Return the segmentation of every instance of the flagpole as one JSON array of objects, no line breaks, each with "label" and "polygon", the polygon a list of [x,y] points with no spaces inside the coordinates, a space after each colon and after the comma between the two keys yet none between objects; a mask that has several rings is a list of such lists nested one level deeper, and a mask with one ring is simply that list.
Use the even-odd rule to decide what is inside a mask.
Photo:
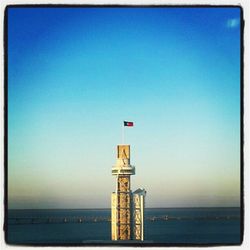
[{"label": "flagpole", "polygon": [[124,146],[125,140],[125,128],[124,130],[125,125],[124,127],[124,123],[123,121],[122,128],[122,143]]}]

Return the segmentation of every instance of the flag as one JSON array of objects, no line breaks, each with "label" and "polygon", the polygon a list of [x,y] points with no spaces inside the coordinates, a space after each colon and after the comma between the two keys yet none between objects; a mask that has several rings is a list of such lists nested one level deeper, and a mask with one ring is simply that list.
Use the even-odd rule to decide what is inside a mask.
[{"label": "flag", "polygon": [[130,127],[134,126],[134,123],[133,122],[125,121],[124,122],[124,126],[129,126]]}]

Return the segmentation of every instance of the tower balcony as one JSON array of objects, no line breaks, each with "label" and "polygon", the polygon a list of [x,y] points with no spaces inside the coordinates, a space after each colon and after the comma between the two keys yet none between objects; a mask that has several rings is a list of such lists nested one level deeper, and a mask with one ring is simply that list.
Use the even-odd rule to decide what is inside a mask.
[{"label": "tower balcony", "polygon": [[134,175],[135,173],[135,166],[129,165],[119,165],[117,166],[118,165],[112,167],[112,175]]}]

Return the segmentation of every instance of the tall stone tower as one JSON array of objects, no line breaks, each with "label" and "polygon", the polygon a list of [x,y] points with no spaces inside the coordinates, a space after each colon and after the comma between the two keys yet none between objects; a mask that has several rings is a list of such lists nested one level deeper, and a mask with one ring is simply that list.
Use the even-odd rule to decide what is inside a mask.
[{"label": "tall stone tower", "polygon": [[112,167],[112,175],[116,175],[116,191],[112,193],[111,203],[112,239],[113,240],[144,240],[143,232],[144,202],[144,198],[146,194],[145,190],[139,189],[133,194],[131,190],[131,183],[130,176],[135,174],[135,167],[130,164],[130,145],[117,145],[117,156],[116,165]]}]

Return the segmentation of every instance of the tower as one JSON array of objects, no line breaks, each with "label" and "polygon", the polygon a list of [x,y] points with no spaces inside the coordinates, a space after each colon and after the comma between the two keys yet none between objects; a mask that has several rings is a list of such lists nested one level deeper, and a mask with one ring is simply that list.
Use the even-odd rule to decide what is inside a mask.
[{"label": "tower", "polygon": [[144,214],[145,200],[146,192],[144,189],[140,189],[140,188],[133,192],[132,199],[133,199],[132,202],[133,220],[133,239],[136,240],[144,240]]},{"label": "tower", "polygon": [[146,193],[144,189],[139,189],[133,194],[131,190],[131,183],[130,176],[135,174],[135,167],[130,164],[130,145],[117,145],[117,156],[116,165],[112,167],[112,175],[116,176],[116,191],[112,193],[111,200],[111,214],[112,240],[143,240],[143,230],[144,202],[144,198]]}]

